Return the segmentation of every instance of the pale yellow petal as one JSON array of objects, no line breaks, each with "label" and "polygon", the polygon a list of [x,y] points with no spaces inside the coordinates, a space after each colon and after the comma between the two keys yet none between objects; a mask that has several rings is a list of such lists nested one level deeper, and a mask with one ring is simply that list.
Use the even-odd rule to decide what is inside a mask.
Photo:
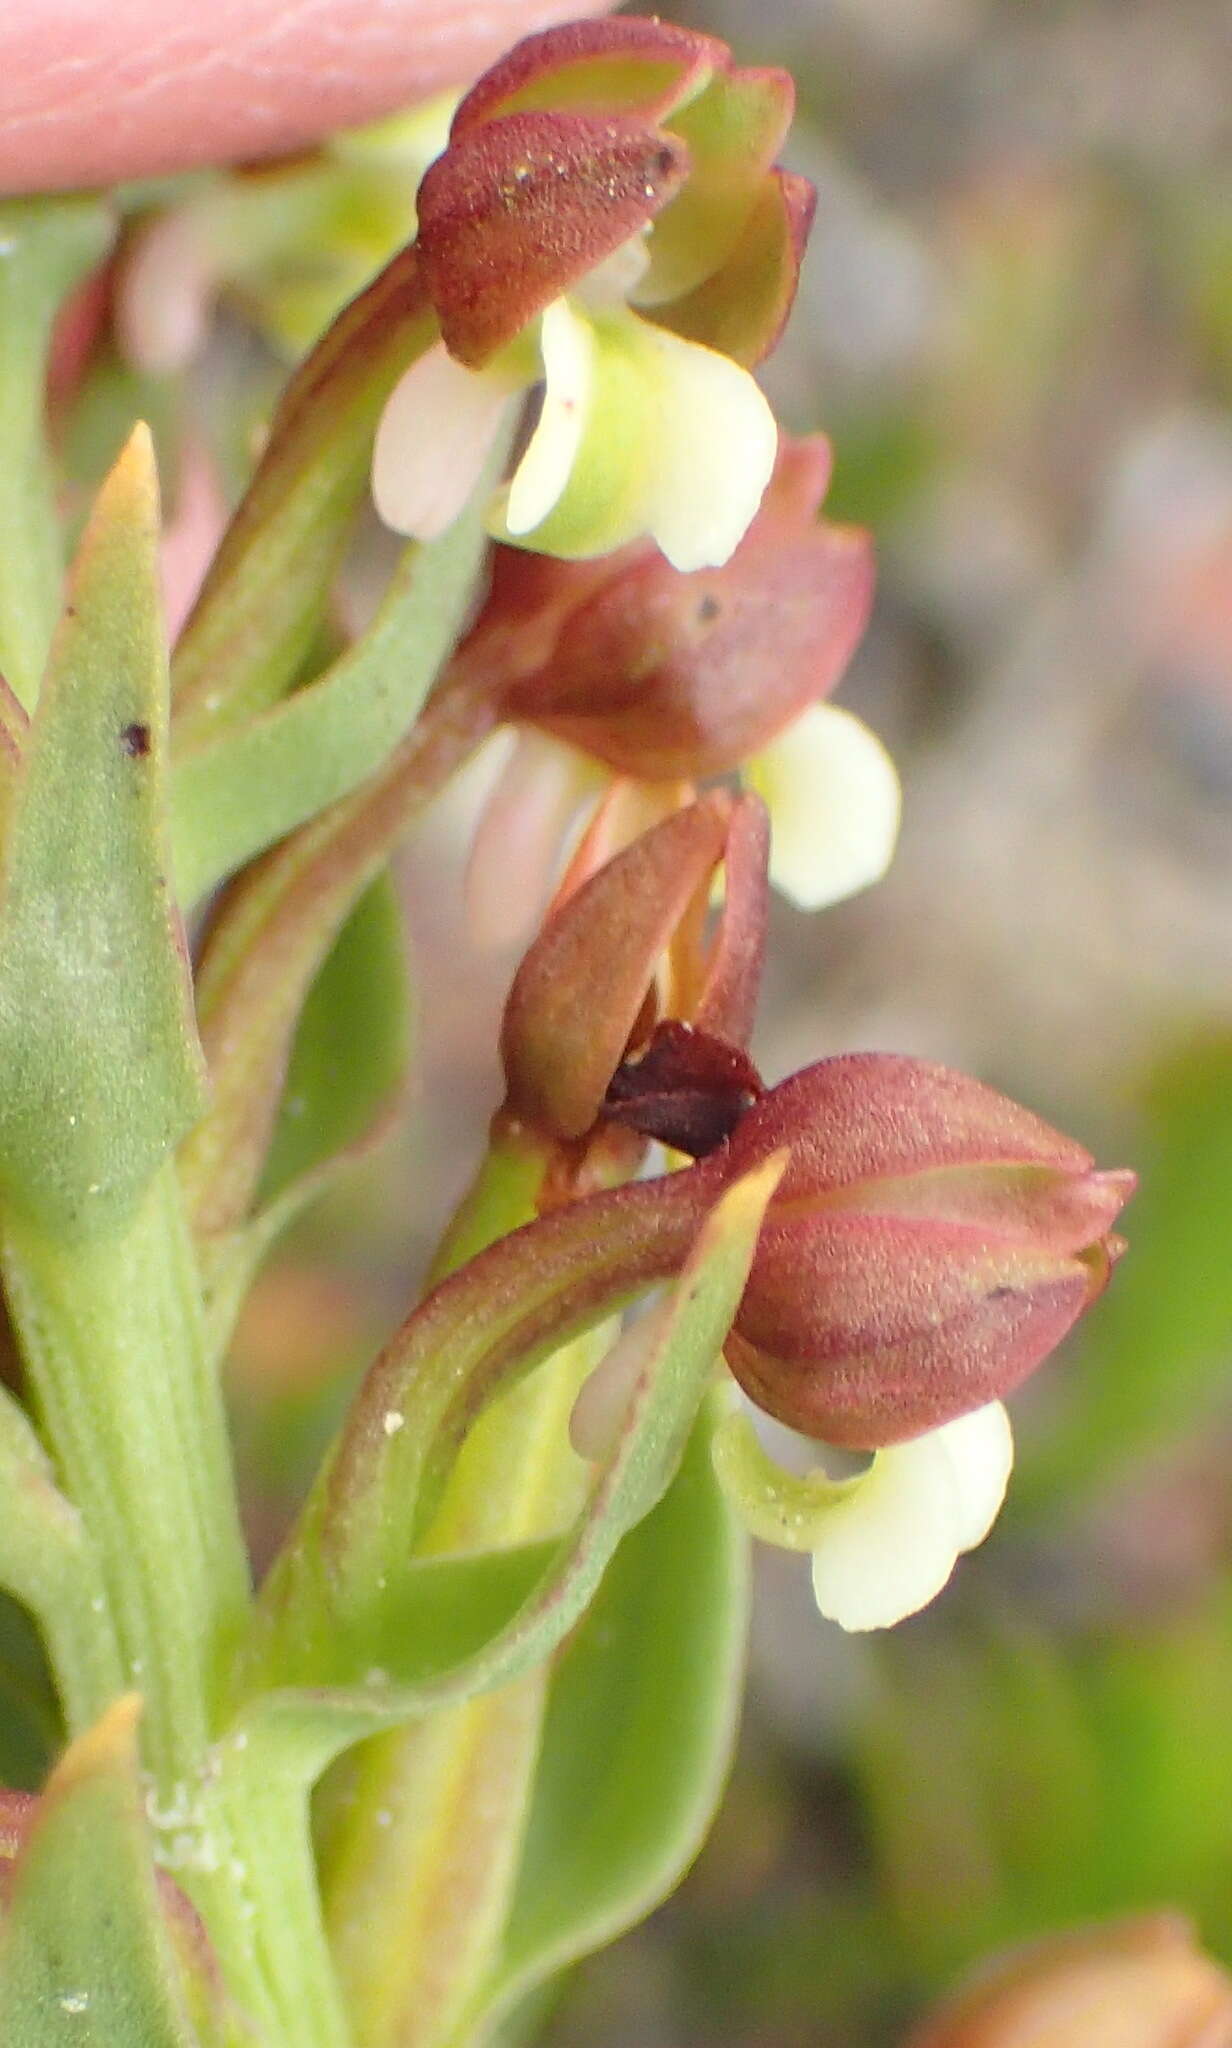
[{"label": "pale yellow petal", "polygon": [[546,519],[562,495],[576,460],[590,403],[593,374],[594,340],[589,322],[575,314],[563,299],[549,305],[542,316],[540,336],[545,385],[539,420],[509,486],[504,509],[504,525],[510,537],[521,538]]},{"label": "pale yellow petal", "polygon": [[790,727],[746,764],[746,778],[767,804],[772,826],[770,873],[775,887],[802,910],[817,910],[855,894],[882,878],[892,858],[900,824],[901,791],[896,769],[882,742],[855,715],[832,704],[810,706]]}]

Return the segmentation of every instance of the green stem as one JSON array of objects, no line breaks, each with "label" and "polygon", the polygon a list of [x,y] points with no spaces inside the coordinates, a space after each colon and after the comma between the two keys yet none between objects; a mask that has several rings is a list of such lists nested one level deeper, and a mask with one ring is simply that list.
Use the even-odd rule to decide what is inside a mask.
[{"label": "green stem", "polygon": [[144,1750],[161,1801],[174,1801],[199,1772],[210,1738],[209,1718],[219,1665],[242,1623],[250,1597],[220,1396],[207,1353],[198,1283],[172,1164],[167,1163],[120,1234],[64,1242],[14,1211],[5,1218],[2,1253],[7,1294],[43,1428],[63,1485],[97,1551],[105,1594],[119,1637],[124,1679],[145,1697]]},{"label": "green stem", "polygon": [[144,1695],[143,1750],[151,1781],[149,1810],[160,1858],[201,1911],[230,1990],[271,2041],[293,2048],[347,2048],[348,2034],[323,1932],[302,1780],[229,1741],[215,1743],[219,1672],[247,1615],[250,1595],[220,1395],[207,1347],[197,1274],[174,1166],[167,1162],[121,1234],[57,1242],[17,1213],[5,1217],[2,1253],[6,1288],[46,1441],[98,1567],[104,1616],[95,1618],[102,1655],[113,1623],[120,1653],[110,1666],[84,1672],[66,1630],[48,1629],[48,1645],[74,1729],[94,1717],[110,1696],[130,1686]]},{"label": "green stem", "polygon": [[[340,1767],[340,1820],[326,1846],[323,1879],[332,1944],[362,2048],[443,2048],[478,2001],[496,1958],[516,1883],[551,1677],[544,1665],[504,1688],[367,1743]],[[580,1386],[608,1346],[610,1325],[574,1341],[481,1416],[466,1440],[422,1549],[425,1553],[500,1547],[550,1534],[580,1510],[589,1472],[568,1443],[568,1417]],[[498,1119],[485,1161],[442,1240],[430,1277],[434,1283],[533,1217],[552,1154]]]},{"label": "green stem", "polygon": [[285,2048],[351,2048],[352,2037],[324,1934],[305,1777],[293,1759],[241,1737],[221,1740],[212,1755],[210,1776],[186,1827],[176,1827],[177,1815],[163,1816],[164,1859],[192,1896],[208,1927],[212,1946],[232,1994],[257,2023],[260,2039]]},{"label": "green stem", "polygon": [[105,204],[89,197],[9,200],[0,207],[0,447],[4,451],[0,469],[0,670],[23,705],[33,707],[60,607],[63,551],[44,422],[49,348],[55,316],[69,291],[105,253],[112,226]]}]

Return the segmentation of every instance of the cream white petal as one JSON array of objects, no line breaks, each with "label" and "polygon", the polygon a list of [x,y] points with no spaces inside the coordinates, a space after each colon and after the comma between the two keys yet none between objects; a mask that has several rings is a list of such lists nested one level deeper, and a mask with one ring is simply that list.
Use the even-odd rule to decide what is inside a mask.
[{"label": "cream white petal", "polygon": [[402,376],[387,401],[377,430],[372,467],[372,494],[379,517],[391,530],[425,541],[436,538],[454,522],[476,488],[511,401],[510,382],[501,376],[464,369],[439,342],[415,360]]},{"label": "cream white petal", "polygon": [[851,1632],[889,1626],[922,1608],[944,1588],[960,1555],[985,1538],[1002,1503],[1012,1463],[1012,1442],[1007,1414],[997,1402],[912,1440],[877,1452],[867,1473],[833,1504],[819,1526],[813,1556],[813,1583],[820,1611]]},{"label": "cream white petal", "polygon": [[960,1550],[967,1551],[984,1541],[1002,1506],[1013,1463],[1013,1442],[1008,1414],[1001,1402],[993,1402],[932,1432],[949,1460],[955,1488]]},{"label": "cream white petal", "polygon": [[832,1506],[819,1532],[812,1562],[814,1592],[820,1612],[850,1632],[890,1626],[928,1604],[948,1582],[961,1548],[956,1486],[949,1455],[933,1433],[877,1453],[867,1473]]},{"label": "cream white petal", "polygon": [[509,486],[504,508],[504,528],[513,538],[526,535],[546,518],[563,493],[578,452],[587,417],[593,378],[594,339],[590,323],[576,314],[563,299],[547,306],[541,319],[540,338],[545,384],[540,418]]},{"label": "cream white petal", "polygon": [[646,485],[645,527],[674,568],[686,572],[724,564],[735,550],[756,513],[774,467],[778,435],[773,413],[751,374],[728,358],[649,323],[640,323],[647,380],[658,396],[654,417],[646,426],[658,438]]},{"label": "cream white petal", "polygon": [[830,704],[814,705],[746,764],[747,779],[768,805],[772,827],[770,874],[775,887],[802,910],[817,910],[848,897],[881,879],[892,858],[900,824],[901,790],[895,766],[883,744],[855,714]]}]

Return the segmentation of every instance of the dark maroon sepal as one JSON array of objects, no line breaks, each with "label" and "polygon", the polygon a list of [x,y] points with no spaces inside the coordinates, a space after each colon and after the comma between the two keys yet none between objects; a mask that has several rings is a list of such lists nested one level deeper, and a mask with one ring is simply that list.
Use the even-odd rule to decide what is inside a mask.
[{"label": "dark maroon sepal", "polygon": [[430,167],[418,191],[419,245],[425,281],[449,352],[466,366],[479,368],[519,333],[554,299],[569,290],[646,225],[679,190],[688,172],[688,151],[682,142],[637,120],[530,111],[470,126]]},{"label": "dark maroon sepal", "polygon": [[638,1057],[622,1063],[613,1076],[603,1106],[603,1117],[696,1158],[707,1156],[727,1140],[742,1117],[763,1092],[760,1076],[745,1052],[721,1039],[676,1019],[659,1023]]}]

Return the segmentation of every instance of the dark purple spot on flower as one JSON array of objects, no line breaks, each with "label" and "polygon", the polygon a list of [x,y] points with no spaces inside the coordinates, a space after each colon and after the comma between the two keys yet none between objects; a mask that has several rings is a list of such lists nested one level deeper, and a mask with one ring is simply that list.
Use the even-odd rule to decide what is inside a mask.
[{"label": "dark purple spot on flower", "polygon": [[142,758],[149,754],[151,743],[150,726],[140,722],[132,722],[121,729],[120,738],[121,745],[126,754],[133,758]]}]

